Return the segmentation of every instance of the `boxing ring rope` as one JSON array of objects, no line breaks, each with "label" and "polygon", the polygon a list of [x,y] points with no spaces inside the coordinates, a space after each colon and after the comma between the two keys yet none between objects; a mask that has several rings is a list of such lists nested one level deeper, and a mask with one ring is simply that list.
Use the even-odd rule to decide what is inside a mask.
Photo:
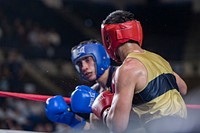
[{"label": "boxing ring rope", "polygon": [[[7,97],[20,98],[30,100],[43,102],[47,102],[45,101],[49,98],[54,96],[45,95],[33,94],[20,93],[12,92],[11,92],[0,91],[0,97]],[[192,109],[200,109],[200,105],[198,104],[186,104],[186,107]],[[66,103],[70,104],[71,100],[71,99],[67,97],[63,97],[66,102]]]},{"label": "boxing ring rope", "polygon": [[200,109],[200,105],[198,104],[186,104],[186,107],[192,109]]},{"label": "boxing ring rope", "polygon": [[[7,97],[20,98],[30,100],[43,102],[47,102],[45,101],[49,98],[54,96],[45,95],[31,94],[22,93],[10,92],[0,91],[0,97]],[[71,100],[71,99],[67,97],[63,97],[66,102],[66,103],[70,104]]]}]

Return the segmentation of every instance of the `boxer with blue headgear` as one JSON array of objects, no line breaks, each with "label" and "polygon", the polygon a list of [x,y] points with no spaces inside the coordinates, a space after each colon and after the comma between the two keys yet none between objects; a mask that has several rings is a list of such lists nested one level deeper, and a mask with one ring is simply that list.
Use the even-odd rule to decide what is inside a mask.
[{"label": "boxer with blue headgear", "polygon": [[[75,116],[76,113],[92,113],[92,109],[91,108],[94,101],[98,95],[100,93],[105,90],[107,90],[111,91],[111,79],[113,74],[115,70],[115,66],[110,66],[110,58],[107,53],[105,49],[101,43],[95,40],[87,40],[89,41],[84,41],[79,43],[78,45],[73,47],[71,50],[71,59],[76,69],[80,75],[84,80],[91,81],[96,81],[97,83],[91,87],[89,87],[84,85],[80,85],[75,88],[71,95],[71,107],[65,103],[64,102],[60,96],[56,96],[50,99],[48,103],[46,105],[46,112],[48,119],[49,117],[51,121],[57,122],[64,123],[72,127],[84,128],[86,127],[88,128],[86,123],[83,118],[82,118],[78,120]],[[94,122],[95,116],[91,115],[91,119],[93,123],[93,126],[96,121],[99,125],[99,119]],[[54,106],[57,105],[59,106]],[[101,127],[104,125],[100,126]]]},{"label": "boxer with blue headgear", "polygon": [[86,57],[92,57],[96,67],[96,79],[97,79],[107,70],[110,65],[110,58],[107,53],[102,44],[95,40],[88,40],[90,41],[85,41],[81,42],[78,46],[73,47],[71,51],[71,59],[73,63],[77,70],[81,75],[85,80],[85,78],[81,72],[80,67],[78,62],[82,59]]},{"label": "boxer with blue headgear", "polygon": [[[92,89],[98,90],[96,91],[101,92],[107,89],[107,90],[111,91],[111,83],[112,75],[115,70],[115,66],[110,66],[110,58],[107,53],[105,49],[102,44],[95,40],[87,40],[89,41],[84,41],[79,44],[79,45],[72,48],[71,52],[72,54],[71,59],[74,65],[81,76],[84,79],[88,81],[92,81],[96,80],[97,83],[102,87],[103,87],[101,91],[100,88],[101,87],[94,86],[96,87]],[[77,107],[79,101],[73,99],[77,98],[78,91],[81,91],[79,92],[82,96],[83,95],[82,91],[84,90],[79,88],[84,88],[82,85],[82,87],[78,87],[79,89],[80,90],[75,90],[72,94],[72,108],[75,112],[79,112],[80,107],[79,106]],[[95,99],[91,97],[89,99],[93,101]],[[87,86],[87,91],[89,90]],[[80,95],[78,99],[81,97]]]}]

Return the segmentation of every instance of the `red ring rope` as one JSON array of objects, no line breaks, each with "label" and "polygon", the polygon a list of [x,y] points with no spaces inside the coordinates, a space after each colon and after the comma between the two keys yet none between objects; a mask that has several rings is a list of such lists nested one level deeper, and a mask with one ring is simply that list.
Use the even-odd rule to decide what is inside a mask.
[{"label": "red ring rope", "polygon": [[[12,97],[26,99],[35,101],[46,102],[47,99],[51,97],[54,97],[52,96],[44,95],[32,94],[18,93],[14,92],[10,92],[0,91],[0,97]],[[64,99],[66,102],[66,103],[70,104],[71,99],[67,97],[64,97]]]},{"label": "red ring rope", "polygon": [[196,104],[186,104],[186,107],[192,109],[200,109],[200,105]]},{"label": "red ring rope", "polygon": [[[51,97],[54,97],[52,96],[45,95],[31,94],[22,93],[10,92],[0,91],[0,97],[12,97],[26,99],[35,101],[46,102],[47,99]],[[186,104],[186,107],[192,109],[200,109],[200,105],[196,104]],[[64,99],[66,102],[66,103],[70,104],[71,100],[70,98],[66,97],[64,97]]]}]

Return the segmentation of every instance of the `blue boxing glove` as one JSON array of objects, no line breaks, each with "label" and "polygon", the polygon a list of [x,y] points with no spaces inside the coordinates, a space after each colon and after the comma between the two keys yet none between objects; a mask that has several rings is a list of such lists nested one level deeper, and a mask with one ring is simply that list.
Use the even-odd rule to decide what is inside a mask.
[{"label": "blue boxing glove", "polygon": [[92,113],[92,108],[91,108],[94,101],[98,95],[98,93],[96,91],[89,87],[84,85],[81,85],[76,87],[75,91],[72,92],[71,97],[71,107],[72,111],[73,111],[77,113]]},{"label": "blue boxing glove", "polygon": [[80,121],[79,119],[75,117],[75,113],[71,111],[70,107],[64,100],[62,96],[58,95],[47,99],[46,101],[46,105],[45,109],[46,115],[48,119],[54,122],[63,123],[68,125],[73,128],[76,128],[83,129],[86,123],[84,119],[80,117]]}]

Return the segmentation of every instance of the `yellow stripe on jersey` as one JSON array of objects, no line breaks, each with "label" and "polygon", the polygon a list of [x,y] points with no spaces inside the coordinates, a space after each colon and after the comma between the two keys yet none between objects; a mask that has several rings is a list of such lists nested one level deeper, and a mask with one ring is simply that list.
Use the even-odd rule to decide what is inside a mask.
[{"label": "yellow stripe on jersey", "polygon": [[171,73],[173,72],[171,67],[167,61],[160,56],[154,53],[144,50],[144,53],[130,53],[127,57],[127,58],[130,57],[135,58],[139,60],[143,63],[146,68],[148,72],[148,82],[149,82],[161,74],[166,73]]},{"label": "yellow stripe on jersey", "polygon": [[176,89],[174,89],[168,91],[162,95],[154,99],[149,102],[146,103],[139,106],[134,107],[133,109],[136,114],[146,123],[152,120],[165,116],[177,116],[182,118],[186,118],[187,114],[186,110],[186,106],[185,106],[184,102],[179,93]]},{"label": "yellow stripe on jersey", "polygon": [[127,58],[131,57],[132,58],[138,59],[139,61],[143,63],[143,64],[147,70],[148,74],[148,80],[146,86],[140,91],[135,93],[134,97],[140,97],[136,99],[141,99],[142,101],[134,107],[133,106],[133,110],[137,113],[139,117],[143,119],[145,123],[146,123],[154,119],[161,118],[159,117],[166,116],[170,116],[168,115],[177,116],[183,118],[187,118],[187,112],[186,107],[184,101],[182,97],[178,91],[178,86],[177,86],[175,78],[173,74],[173,71],[169,63],[164,59],[160,56],[154,53],[145,50],[144,53],[130,53],[127,57]]}]

